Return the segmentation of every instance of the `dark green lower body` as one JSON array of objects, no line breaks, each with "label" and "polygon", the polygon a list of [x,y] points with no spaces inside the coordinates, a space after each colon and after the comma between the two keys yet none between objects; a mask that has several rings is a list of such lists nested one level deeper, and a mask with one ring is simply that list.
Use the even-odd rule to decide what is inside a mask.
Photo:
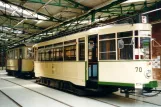
[{"label": "dark green lower body", "polygon": [[8,75],[17,77],[21,77],[23,78],[26,77],[24,76],[35,77],[35,73],[32,71],[20,71],[10,70],[6,69],[6,73],[7,71]]},{"label": "dark green lower body", "polygon": [[[129,87],[130,88],[135,87],[135,84],[127,83],[122,83],[108,82],[98,82],[99,85],[106,85],[110,86],[123,87]],[[147,84],[142,85],[145,87],[143,88],[154,88],[158,87],[158,85],[157,81],[151,81]]]}]

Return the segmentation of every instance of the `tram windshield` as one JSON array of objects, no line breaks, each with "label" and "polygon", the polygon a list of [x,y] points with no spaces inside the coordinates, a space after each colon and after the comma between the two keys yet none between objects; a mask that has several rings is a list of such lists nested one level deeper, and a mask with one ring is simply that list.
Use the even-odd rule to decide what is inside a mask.
[{"label": "tram windshield", "polygon": [[[151,44],[150,39],[149,37],[139,37],[141,38],[136,37],[135,40],[135,59],[151,59],[151,54],[149,53],[151,53],[150,49],[151,45],[150,42]],[[139,48],[139,44],[140,42],[140,46]]]}]

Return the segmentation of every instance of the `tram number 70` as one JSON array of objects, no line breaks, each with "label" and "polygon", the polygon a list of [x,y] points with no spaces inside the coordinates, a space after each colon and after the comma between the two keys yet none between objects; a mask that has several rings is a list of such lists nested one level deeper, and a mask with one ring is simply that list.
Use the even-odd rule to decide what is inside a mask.
[{"label": "tram number 70", "polygon": [[135,67],[137,73],[138,72],[142,72],[142,67]]}]

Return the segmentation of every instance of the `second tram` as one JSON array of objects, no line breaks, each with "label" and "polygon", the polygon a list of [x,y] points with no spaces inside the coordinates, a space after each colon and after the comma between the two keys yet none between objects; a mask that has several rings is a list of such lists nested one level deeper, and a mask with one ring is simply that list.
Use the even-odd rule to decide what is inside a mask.
[{"label": "second tram", "polygon": [[8,75],[12,75],[18,77],[22,77],[27,76],[34,77],[34,64],[33,60],[32,45],[30,44],[23,44],[16,46],[12,48],[8,49],[7,53],[6,66],[6,70],[8,73]]}]

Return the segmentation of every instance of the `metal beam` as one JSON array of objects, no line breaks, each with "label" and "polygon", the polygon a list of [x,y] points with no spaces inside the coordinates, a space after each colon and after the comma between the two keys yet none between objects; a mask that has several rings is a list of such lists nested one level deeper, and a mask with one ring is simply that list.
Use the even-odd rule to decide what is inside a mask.
[{"label": "metal beam", "polygon": [[[20,20],[19,21],[16,17],[16,19],[12,17],[11,16],[6,14],[6,11],[4,12],[1,10],[0,9],[1,13],[5,16],[2,16],[8,19],[13,20],[14,20],[19,22]],[[24,22],[23,24],[25,24],[31,26],[40,30],[44,29],[43,28],[36,26],[35,25]]]},{"label": "metal beam", "polygon": [[43,33],[47,31],[52,30],[54,28],[56,28],[66,24],[73,23],[71,22],[79,20],[85,17],[87,17],[93,14],[93,11],[95,11],[95,13],[102,11],[102,10],[111,8],[111,7],[119,4],[128,0],[118,0],[116,1],[115,1],[111,3],[106,6],[100,7],[102,8],[94,9],[90,10],[87,14],[86,12],[85,14],[73,19],[72,19],[68,21],[66,21],[59,25],[55,27],[56,26],[53,27],[51,26],[46,29],[41,33]]},{"label": "metal beam", "polygon": [[[28,29],[30,25],[31,28],[42,30],[43,28],[35,26],[35,25],[24,22],[23,21],[23,25],[28,25]],[[3,16],[4,17],[8,19],[13,20],[17,22],[19,22],[21,21],[16,18],[13,18],[9,16],[5,16],[7,15]],[[1,15],[0,17],[2,17]],[[18,28],[17,26],[16,28]],[[24,26],[23,28],[25,28]],[[6,22],[5,21],[5,23],[6,23]],[[3,24],[4,24],[4,23],[3,22]]]},{"label": "metal beam", "polygon": [[75,5],[75,7],[81,6],[82,7],[86,10],[88,10],[92,9],[79,3],[73,0],[64,0]]},{"label": "metal beam", "polygon": [[[66,4],[65,3],[62,3],[64,0],[60,0],[57,2],[55,1],[55,3],[52,2],[52,3],[49,3],[47,5],[51,5],[51,6],[65,7],[65,8],[75,8],[75,9],[81,9],[82,10],[88,11],[90,8],[81,4],[76,2],[72,0],[65,0],[67,2]],[[41,0],[26,0],[28,3],[40,3],[40,4],[46,4],[47,2],[45,2]],[[69,5],[69,3],[73,5]],[[68,4],[67,3],[68,3]]]},{"label": "metal beam", "polygon": [[[35,25],[24,22],[22,23],[28,25],[29,25],[29,26],[37,29],[42,30],[43,28],[36,26]],[[11,20],[13,20],[19,22],[21,21],[19,20],[6,15],[2,16],[5,17]]]},{"label": "metal beam", "polygon": [[[3,17],[18,18],[25,19],[38,20],[47,21],[54,22],[50,20],[46,20],[37,18],[32,17],[31,19],[31,17],[27,17],[27,18],[23,16],[12,16],[7,14],[3,14],[1,15],[0,13],[0,17],[4,16]],[[56,22],[57,22],[57,21],[56,20]]]}]

